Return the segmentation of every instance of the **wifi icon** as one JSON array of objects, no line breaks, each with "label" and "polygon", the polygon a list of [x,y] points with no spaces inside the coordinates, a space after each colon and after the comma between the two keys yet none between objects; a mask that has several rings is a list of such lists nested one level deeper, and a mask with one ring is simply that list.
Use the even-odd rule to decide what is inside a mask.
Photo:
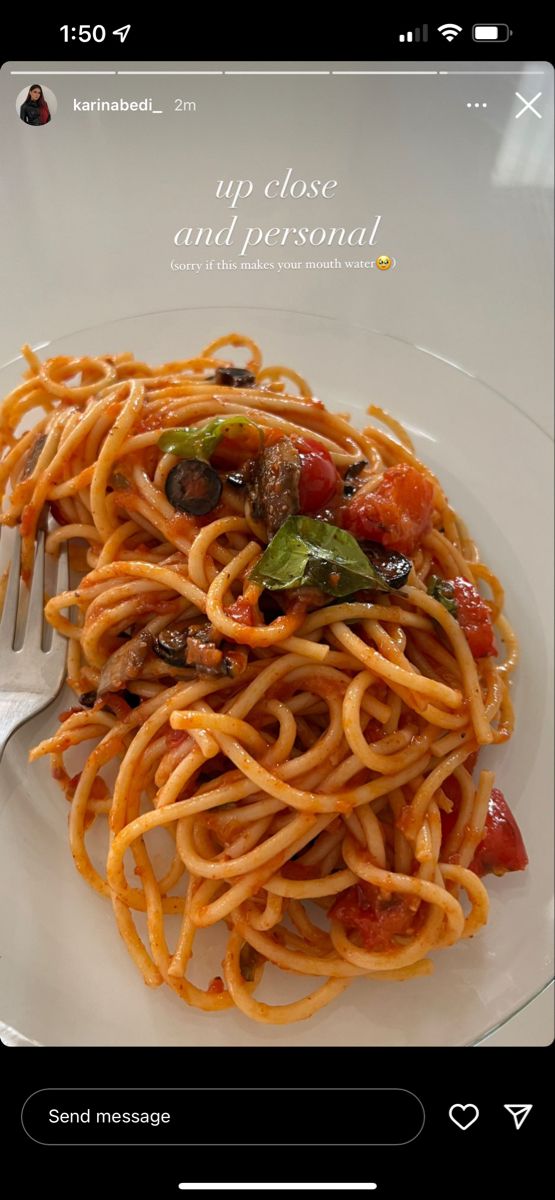
[{"label": "wifi icon", "polygon": [[439,27],[437,31],[449,42],[453,41],[458,34],[463,31],[461,27],[453,23],[446,23]]}]

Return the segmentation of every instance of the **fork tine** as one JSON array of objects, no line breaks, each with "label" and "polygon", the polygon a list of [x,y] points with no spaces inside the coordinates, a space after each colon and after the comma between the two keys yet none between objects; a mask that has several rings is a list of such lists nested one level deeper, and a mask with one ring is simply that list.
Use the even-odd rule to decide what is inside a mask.
[{"label": "fork tine", "polygon": [[[69,589],[69,559],[68,544],[66,543],[61,547],[59,555],[57,575],[55,591],[57,595]],[[51,644],[46,654],[58,657],[65,662],[67,650],[67,638],[54,629]]]},{"label": "fork tine", "polygon": [[9,575],[0,624],[0,639],[8,642],[11,650],[15,633],[19,598],[20,582],[21,542],[18,531],[14,531],[14,542],[13,551],[9,567]]},{"label": "fork tine", "polygon": [[57,579],[56,586],[56,595],[69,589],[69,547],[67,541],[62,546],[59,553]]},{"label": "fork tine", "polygon": [[40,647],[42,640],[44,601],[45,546],[45,530],[40,530],[37,537],[36,550],[29,598],[25,636],[25,640],[31,641]]}]

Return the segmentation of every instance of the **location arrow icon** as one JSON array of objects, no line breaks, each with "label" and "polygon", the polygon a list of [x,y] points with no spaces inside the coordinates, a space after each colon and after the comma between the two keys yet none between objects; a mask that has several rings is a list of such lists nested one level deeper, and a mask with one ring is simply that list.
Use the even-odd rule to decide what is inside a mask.
[{"label": "location arrow icon", "polygon": [[513,1118],[517,1132],[519,1130],[534,1106],[531,1104],[505,1104],[504,1108],[510,1113]]}]

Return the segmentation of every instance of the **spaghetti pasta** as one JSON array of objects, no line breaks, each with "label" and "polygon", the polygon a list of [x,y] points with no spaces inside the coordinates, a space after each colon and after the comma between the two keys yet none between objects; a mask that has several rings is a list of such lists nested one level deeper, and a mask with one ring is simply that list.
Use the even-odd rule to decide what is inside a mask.
[{"label": "spaghetti pasta", "polygon": [[[478,751],[511,736],[510,676],[517,659],[517,642],[503,613],[503,591],[431,472],[417,458],[407,432],[379,407],[368,410],[378,423],[358,433],[346,417],[328,412],[295,370],[262,365],[261,350],[251,339],[231,333],[205,346],[197,357],[153,366],[125,354],[46,360],[24,347],[28,375],[2,404],[0,483],[7,495],[2,521],[21,528],[23,577],[31,573],[36,532],[47,506],[53,515],[46,548],[53,554],[68,540],[77,580],[70,590],[47,600],[45,616],[68,640],[68,682],[80,702],[61,717],[61,726],[31,752],[33,762],[46,754],[71,806],[70,843],[76,867],[88,884],[110,902],[124,943],[148,987],[164,983],[189,1004],[213,1014],[234,1006],[256,1021],[284,1024],[310,1017],[362,976],[372,980],[401,980],[431,973],[430,953],[473,935],[487,922],[488,898],[481,874],[526,866],[525,848],[496,844],[487,818],[497,794],[490,769],[472,777]],[[222,921],[229,931],[222,973],[200,988],[189,977],[195,939]],[[308,994],[283,1006],[260,1001],[255,995],[268,964],[307,979]],[[104,872],[97,870],[87,848],[88,830],[105,822],[109,841]],[[172,854],[162,869],[149,840],[156,829],[164,831]],[[92,742],[83,769],[71,777],[64,755]],[[44,411],[32,430],[17,434],[20,419],[37,407]],[[167,918],[178,915],[181,928],[170,945]],[[246,350],[245,368],[221,354]],[[507,652],[500,662],[492,625]],[[492,599],[481,598],[476,583],[487,584]],[[146,913],[146,936],[135,920]]]}]

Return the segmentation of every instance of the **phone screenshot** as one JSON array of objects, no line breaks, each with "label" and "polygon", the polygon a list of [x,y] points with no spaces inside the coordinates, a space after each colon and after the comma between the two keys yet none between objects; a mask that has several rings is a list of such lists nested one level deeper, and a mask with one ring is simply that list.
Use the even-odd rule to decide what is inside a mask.
[{"label": "phone screenshot", "polygon": [[2,320],[0,324],[0,1026],[6,1165],[24,1169],[29,1196],[51,1183],[58,1197],[140,1195],[374,1192],[385,1199],[446,1188],[452,1195],[527,1194],[546,1165],[551,1102],[543,1084],[553,1067],[553,64],[534,23],[376,21],[376,56],[362,61],[340,41],[330,57],[246,58],[231,39],[225,59],[195,59],[185,17],[176,16],[175,39],[151,21],[61,24],[46,15],[6,43],[0,74]]}]

